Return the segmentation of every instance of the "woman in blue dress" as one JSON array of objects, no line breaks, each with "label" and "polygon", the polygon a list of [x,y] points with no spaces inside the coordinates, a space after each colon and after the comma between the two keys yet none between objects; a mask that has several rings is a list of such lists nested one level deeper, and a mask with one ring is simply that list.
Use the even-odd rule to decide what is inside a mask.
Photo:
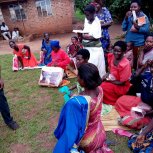
[{"label": "woman in blue dress", "polygon": [[44,33],[44,39],[42,41],[42,45],[40,55],[40,65],[46,65],[52,61],[51,54],[52,50],[51,45],[51,40],[49,38],[49,34],[48,33]]},{"label": "woman in blue dress", "polygon": [[103,0],[96,0],[92,3],[96,8],[96,15],[100,21],[101,23],[102,32],[102,36],[100,40],[101,40],[102,46],[104,50],[105,51],[108,47],[110,44],[110,37],[108,28],[110,27],[113,21],[110,13],[108,9],[105,7],[104,6],[105,1]]}]

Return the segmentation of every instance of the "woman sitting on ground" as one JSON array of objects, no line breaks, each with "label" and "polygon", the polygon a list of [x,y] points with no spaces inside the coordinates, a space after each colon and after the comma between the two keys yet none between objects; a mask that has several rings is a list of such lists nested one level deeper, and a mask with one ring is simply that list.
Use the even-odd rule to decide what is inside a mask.
[{"label": "woman sitting on ground", "polygon": [[51,45],[51,40],[49,38],[49,34],[48,33],[44,33],[44,40],[43,38],[42,43],[40,55],[40,61],[39,65],[42,66],[46,65],[52,61],[51,54],[52,50]]},{"label": "woman sitting on ground", "polygon": [[53,153],[69,153],[74,149],[72,149],[75,144],[75,147],[84,151],[88,153],[98,153],[96,152],[105,153],[112,153],[112,151],[106,147],[105,140],[106,142],[106,135],[102,124],[101,117],[101,113],[103,97],[103,93],[102,88],[98,86],[100,85],[102,80],[101,79],[97,68],[94,64],[87,63],[82,65],[78,68],[78,81],[83,88],[84,86],[84,91],[80,93],[80,95],[72,98],[65,104],[61,112],[59,122],[57,127],[54,133],[58,141],[54,149]]},{"label": "woman sitting on ground", "polygon": [[104,81],[101,85],[102,89],[103,87],[104,95],[104,100],[103,98],[104,103],[114,105],[116,101],[120,96],[125,95],[128,91],[130,87],[130,82],[129,80],[131,76],[131,67],[129,62],[127,58],[124,57],[124,53],[125,53],[127,47],[126,43],[122,41],[119,41],[114,44],[113,53],[109,53],[108,56],[108,62],[109,72],[103,77],[103,81]]},{"label": "woman sitting on ground", "polygon": [[67,50],[68,48],[67,52],[70,58],[74,58],[79,50],[83,48],[82,44],[80,43],[77,37],[78,36],[73,36],[71,39],[71,43],[72,44],[68,45]]},{"label": "woman sitting on ground", "polygon": [[68,67],[68,69],[76,75],[78,74],[78,70],[77,69],[81,64],[88,63],[89,57],[90,59],[90,54],[88,50],[86,49],[80,49],[76,54],[76,56],[75,61],[71,61],[71,62]]},{"label": "woman sitting on ground", "polygon": [[51,42],[51,46],[53,51],[51,53],[52,61],[46,66],[51,66],[60,67],[64,69],[65,71],[66,69],[66,68],[70,62],[70,58],[69,57],[65,51],[61,49],[60,44],[59,46],[59,41],[55,40]]},{"label": "woman sitting on ground", "polygon": [[144,49],[140,54],[138,61],[138,68],[142,67],[146,62],[148,60],[153,60],[153,34],[151,34],[147,36],[145,43]]},{"label": "woman sitting on ground", "polygon": [[20,36],[19,29],[18,28],[14,28],[14,30],[12,32],[12,40],[17,41],[24,39],[22,38],[24,37]]},{"label": "woman sitting on ground", "polygon": [[[151,118],[153,117],[149,115],[153,109],[153,80],[153,61],[147,61],[145,65],[144,65],[139,69],[138,69],[132,77],[131,81],[132,85],[129,91],[130,94],[133,93],[133,95],[136,95],[136,92],[138,96],[140,95],[140,97],[132,96],[126,95],[123,96],[118,99],[115,105],[116,110],[117,110],[120,115],[120,124],[130,127],[130,128],[139,129],[143,127],[149,123],[150,121],[150,116]],[[137,114],[138,117],[134,116],[131,113],[131,109],[134,107],[136,107],[144,113],[139,117]],[[147,115],[142,115],[145,114]]]},{"label": "woman sitting on ground", "polygon": [[17,44],[13,41],[11,40],[9,43],[10,46],[13,50],[14,48],[13,55],[14,53],[17,57],[21,65],[22,69],[26,67],[34,67],[38,65],[37,61],[35,57],[31,51],[29,46],[28,46],[21,44]]}]

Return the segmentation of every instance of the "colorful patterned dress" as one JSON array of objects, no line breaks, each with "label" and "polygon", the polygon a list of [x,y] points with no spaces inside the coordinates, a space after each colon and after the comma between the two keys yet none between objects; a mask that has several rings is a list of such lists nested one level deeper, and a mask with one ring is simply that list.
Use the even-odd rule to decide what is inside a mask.
[{"label": "colorful patterned dress", "polygon": [[[97,16],[101,22],[105,23],[112,22],[112,18],[110,13],[108,9],[106,7],[102,7],[101,11],[97,14]],[[108,47],[110,43],[110,37],[108,29],[108,27],[102,27],[102,36],[101,41],[103,49],[106,50]]]}]

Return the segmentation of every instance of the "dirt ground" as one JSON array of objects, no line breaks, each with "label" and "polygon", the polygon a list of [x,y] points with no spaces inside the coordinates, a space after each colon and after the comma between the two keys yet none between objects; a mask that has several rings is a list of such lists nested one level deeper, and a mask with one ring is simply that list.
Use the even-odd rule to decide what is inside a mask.
[{"label": "dirt ground", "polygon": [[[75,34],[73,33],[64,33],[66,34],[61,34],[53,35],[52,34],[51,39],[55,40],[59,40],[62,48],[65,49],[68,44],[70,43],[70,38]],[[123,33],[121,29],[121,25],[119,24],[115,24],[111,26],[109,30],[110,30],[110,34],[112,42],[113,43],[115,41],[114,38],[121,35]],[[26,42],[21,42],[23,43],[29,46],[30,46],[31,50],[31,51],[36,52],[38,53],[40,50],[42,38],[39,38],[30,42],[24,41]],[[10,54],[12,53],[12,49],[9,46],[7,41],[5,40],[1,40],[0,43],[0,55],[6,54]],[[73,29],[75,29],[79,26],[82,26],[82,23],[78,23],[73,26]]]}]

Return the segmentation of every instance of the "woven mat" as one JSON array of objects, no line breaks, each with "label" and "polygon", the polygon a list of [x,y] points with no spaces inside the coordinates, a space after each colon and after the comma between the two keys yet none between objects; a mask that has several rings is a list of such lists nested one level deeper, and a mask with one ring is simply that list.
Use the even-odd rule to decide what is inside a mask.
[{"label": "woven mat", "polygon": [[118,113],[115,109],[114,106],[110,113],[104,116],[102,116],[102,122],[105,129],[105,131],[110,131],[115,128],[118,128],[126,130],[130,130],[130,129],[124,126],[120,126],[117,121],[118,120],[116,119],[120,117]]}]

